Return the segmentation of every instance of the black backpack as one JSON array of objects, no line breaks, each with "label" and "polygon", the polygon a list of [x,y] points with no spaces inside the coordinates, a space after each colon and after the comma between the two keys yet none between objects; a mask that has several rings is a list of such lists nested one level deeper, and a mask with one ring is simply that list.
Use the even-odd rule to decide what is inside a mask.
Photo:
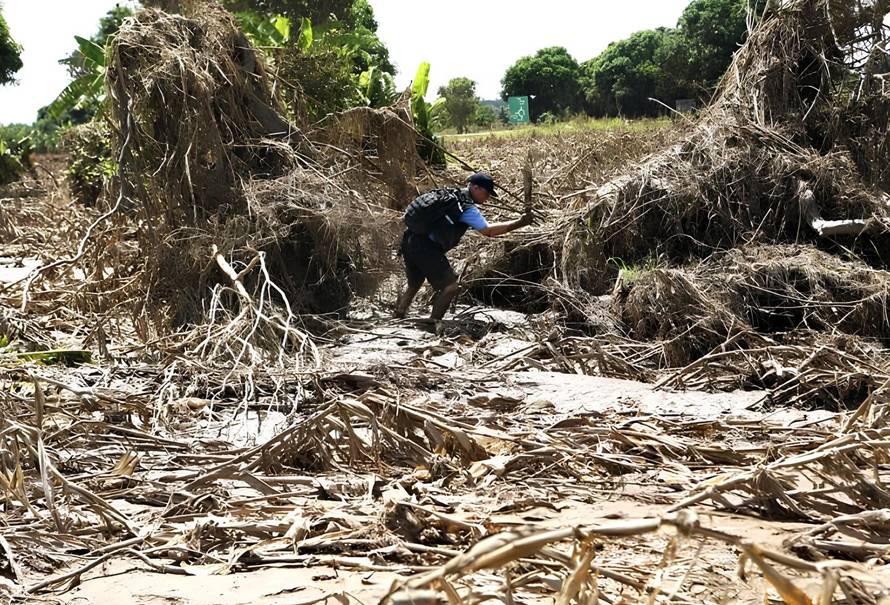
[{"label": "black backpack", "polygon": [[414,233],[421,234],[429,234],[436,230],[444,220],[455,225],[463,211],[473,204],[471,198],[460,189],[438,189],[430,191],[419,196],[407,207],[404,217],[404,221],[408,229]]}]

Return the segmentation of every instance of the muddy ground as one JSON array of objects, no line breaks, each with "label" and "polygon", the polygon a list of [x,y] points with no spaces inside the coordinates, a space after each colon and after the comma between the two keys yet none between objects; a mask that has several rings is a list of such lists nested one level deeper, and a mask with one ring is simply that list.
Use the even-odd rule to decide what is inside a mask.
[{"label": "muddy ground", "polygon": [[[0,250],[5,329],[19,345],[3,355],[4,463],[0,571],[5,600],[22,603],[235,603],[516,602],[667,601],[721,603],[837,598],[879,602],[890,586],[886,509],[887,458],[878,453],[888,439],[882,424],[849,431],[850,422],[874,421],[874,409],[860,414],[768,405],[768,391],[685,392],[583,371],[598,357],[594,338],[578,358],[565,360],[559,336],[541,330],[547,314],[530,315],[461,301],[440,338],[415,319],[398,321],[388,318],[397,277],[377,295],[354,303],[352,316],[315,335],[318,368],[221,366],[203,362],[191,351],[174,348],[159,356],[139,341],[136,320],[91,316],[63,303],[83,275],[63,267],[33,286],[24,312],[22,284],[37,263],[64,257],[97,213],[69,201],[60,172],[62,158],[46,157],[37,173],[0,194],[6,235]],[[89,351],[89,358],[73,355],[28,356],[49,349]],[[421,300],[411,312],[416,319],[426,313]]]}]

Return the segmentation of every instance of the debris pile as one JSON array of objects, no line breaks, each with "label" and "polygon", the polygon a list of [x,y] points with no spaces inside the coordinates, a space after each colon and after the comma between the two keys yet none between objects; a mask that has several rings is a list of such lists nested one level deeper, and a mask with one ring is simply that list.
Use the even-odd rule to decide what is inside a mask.
[{"label": "debris pile", "polygon": [[[610,148],[635,156],[682,134],[676,126],[646,138],[632,133],[547,140],[540,145],[580,151],[536,157],[546,221],[538,230],[485,246],[464,243],[459,269],[475,264],[470,293],[489,304],[533,311],[533,315],[463,307],[456,321],[476,322],[478,333],[439,337],[383,317],[374,299],[350,318],[331,320],[390,273],[400,208],[416,186],[416,153],[402,108],[331,115],[315,133],[292,129],[273,97],[261,60],[227,14],[215,5],[174,15],[147,9],[126,22],[113,46],[109,80],[120,174],[109,210],[67,204],[47,180],[37,200],[1,199],[2,265],[52,248],[70,252],[19,279],[3,277],[0,302],[0,594],[23,600],[57,590],[79,600],[123,562],[149,574],[159,595],[171,576],[206,576],[300,568],[310,574],[301,602],[361,601],[337,583],[357,578],[368,600],[384,603],[693,602],[879,603],[890,597],[888,554],[890,370],[885,231],[887,213],[886,101],[874,48],[885,49],[887,3],[793,0],[772,8],[736,58],[715,102],[679,141],[626,172]],[[509,167],[535,139],[500,146]],[[61,334],[72,341],[71,350],[55,350]]]},{"label": "debris pile", "polygon": [[[610,349],[627,362],[592,370],[652,380],[658,371],[688,367],[700,378],[681,384],[709,388],[774,387],[787,381],[749,368],[774,365],[768,358],[777,351],[808,350],[818,360],[821,346],[854,353],[860,372],[841,361],[842,375],[856,374],[846,389],[832,395],[822,394],[812,399],[836,407],[840,395],[853,395],[854,406],[881,382],[859,376],[873,373],[874,355],[880,368],[890,367],[890,359],[878,353],[889,335],[886,312],[890,234],[890,185],[882,156],[890,139],[890,91],[885,82],[886,42],[890,34],[887,3],[795,0],[770,6],[737,54],[713,101],[694,122],[688,118],[669,132],[674,142],[601,184],[593,180],[569,185],[598,145],[589,144],[555,169],[539,159],[543,228],[487,248],[479,270],[472,275],[470,293],[485,303],[530,312],[553,311],[569,337],[599,336],[602,355]],[[567,213],[566,203],[584,207]]]},{"label": "debris pile", "polygon": [[[261,54],[252,47],[229,13],[212,3],[171,15],[155,9],[144,10],[125,23],[113,44],[109,80],[120,165],[120,203],[137,212],[142,288],[148,314],[163,327],[199,324],[234,300],[246,301],[243,295],[218,296],[235,282],[260,303],[270,301],[291,314],[345,314],[354,295],[373,287],[388,264],[392,217],[380,212],[368,214],[365,200],[336,175],[349,169],[346,158],[337,163],[286,120],[270,84]],[[229,277],[216,259],[217,252],[234,271]],[[235,305],[228,318],[245,318]]]}]

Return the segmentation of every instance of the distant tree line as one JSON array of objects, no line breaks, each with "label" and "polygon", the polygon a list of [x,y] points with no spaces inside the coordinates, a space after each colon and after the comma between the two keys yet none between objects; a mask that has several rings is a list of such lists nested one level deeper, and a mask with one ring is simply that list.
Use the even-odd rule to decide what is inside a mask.
[{"label": "distant tree line", "polygon": [[708,100],[730,63],[733,54],[748,35],[749,14],[756,19],[765,7],[767,0],[693,0],[684,11],[676,27],[642,31],[609,45],[599,56],[579,64],[563,46],[540,49],[535,55],[523,57],[508,69],[502,80],[502,97],[531,95],[535,97],[530,104],[531,118],[536,121],[544,114],[560,116],[572,113],[584,113],[598,117],[611,116],[642,117],[663,114],[666,106],[673,107],[678,99]]}]

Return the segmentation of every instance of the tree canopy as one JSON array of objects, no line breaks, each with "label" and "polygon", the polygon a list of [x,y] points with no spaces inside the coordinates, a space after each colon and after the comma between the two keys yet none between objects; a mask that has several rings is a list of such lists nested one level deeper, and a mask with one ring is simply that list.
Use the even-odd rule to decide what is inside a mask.
[{"label": "tree canopy", "polygon": [[747,20],[749,6],[755,16],[762,12],[766,0],[692,0],[673,29],[663,28],[638,32],[626,39],[611,44],[598,56],[582,65],[581,83],[587,110],[595,115],[622,115],[633,117],[656,114],[665,111],[662,106],[648,99],[653,98],[671,107],[678,98],[702,99],[709,96],[730,64],[733,54],[747,36]]},{"label": "tree canopy", "polygon": [[689,67],[688,80],[695,83],[703,90],[711,89],[716,85],[728,67],[734,53],[747,36],[747,18],[749,5],[755,15],[760,15],[767,0],[694,0],[685,9],[678,23],[677,32],[683,42],[683,49],[686,53]]},{"label": "tree canopy", "polygon": [[244,27],[249,30],[258,28],[275,32],[270,23],[280,16],[287,17],[295,30],[297,25],[307,19],[313,33],[313,41],[306,50],[319,53],[323,47],[337,55],[335,59],[338,63],[348,62],[352,73],[370,82],[374,90],[378,89],[383,75],[395,76],[396,69],[390,58],[389,50],[377,35],[378,24],[371,6],[367,0],[324,0],[320,2],[312,2],[301,0],[222,0],[226,7],[234,11]]},{"label": "tree canopy", "polygon": [[377,107],[389,104],[395,96],[394,76],[396,72],[387,48],[376,34],[378,25],[372,8],[368,0],[324,0],[317,2],[274,0],[223,0],[225,6],[234,11],[242,27],[255,44],[263,48],[279,67],[278,74],[293,85],[286,94],[288,103],[298,120],[317,120],[329,113],[361,105]]},{"label": "tree canopy", "polygon": [[354,0],[224,0],[223,4],[232,11],[242,11],[249,10],[268,15],[283,15],[292,19],[309,18],[314,25],[322,26],[332,19],[345,20],[353,15]]},{"label": "tree canopy", "polygon": [[450,121],[455,127],[459,133],[464,133],[468,125],[474,117],[479,107],[480,102],[475,91],[476,83],[471,79],[464,77],[458,77],[450,80],[447,85],[439,88],[438,95],[444,99],[444,107]]},{"label": "tree canopy", "polygon": [[21,54],[21,47],[15,42],[10,33],[6,22],[1,12],[0,15],[0,85],[14,81],[14,74],[22,67]]},{"label": "tree canopy", "polygon": [[663,96],[672,83],[665,73],[666,51],[673,46],[669,39],[676,34],[665,28],[638,32],[626,39],[611,44],[598,56],[583,65],[583,82],[589,111],[597,115],[612,115],[617,114],[637,116],[649,113],[652,102],[648,99]]},{"label": "tree canopy", "polygon": [[580,70],[578,63],[565,48],[556,46],[541,49],[533,56],[523,57],[508,69],[502,81],[502,96],[505,100],[510,96],[535,96],[530,102],[530,111],[532,120],[536,120],[542,113],[562,114],[579,108],[581,99],[579,78]]}]

